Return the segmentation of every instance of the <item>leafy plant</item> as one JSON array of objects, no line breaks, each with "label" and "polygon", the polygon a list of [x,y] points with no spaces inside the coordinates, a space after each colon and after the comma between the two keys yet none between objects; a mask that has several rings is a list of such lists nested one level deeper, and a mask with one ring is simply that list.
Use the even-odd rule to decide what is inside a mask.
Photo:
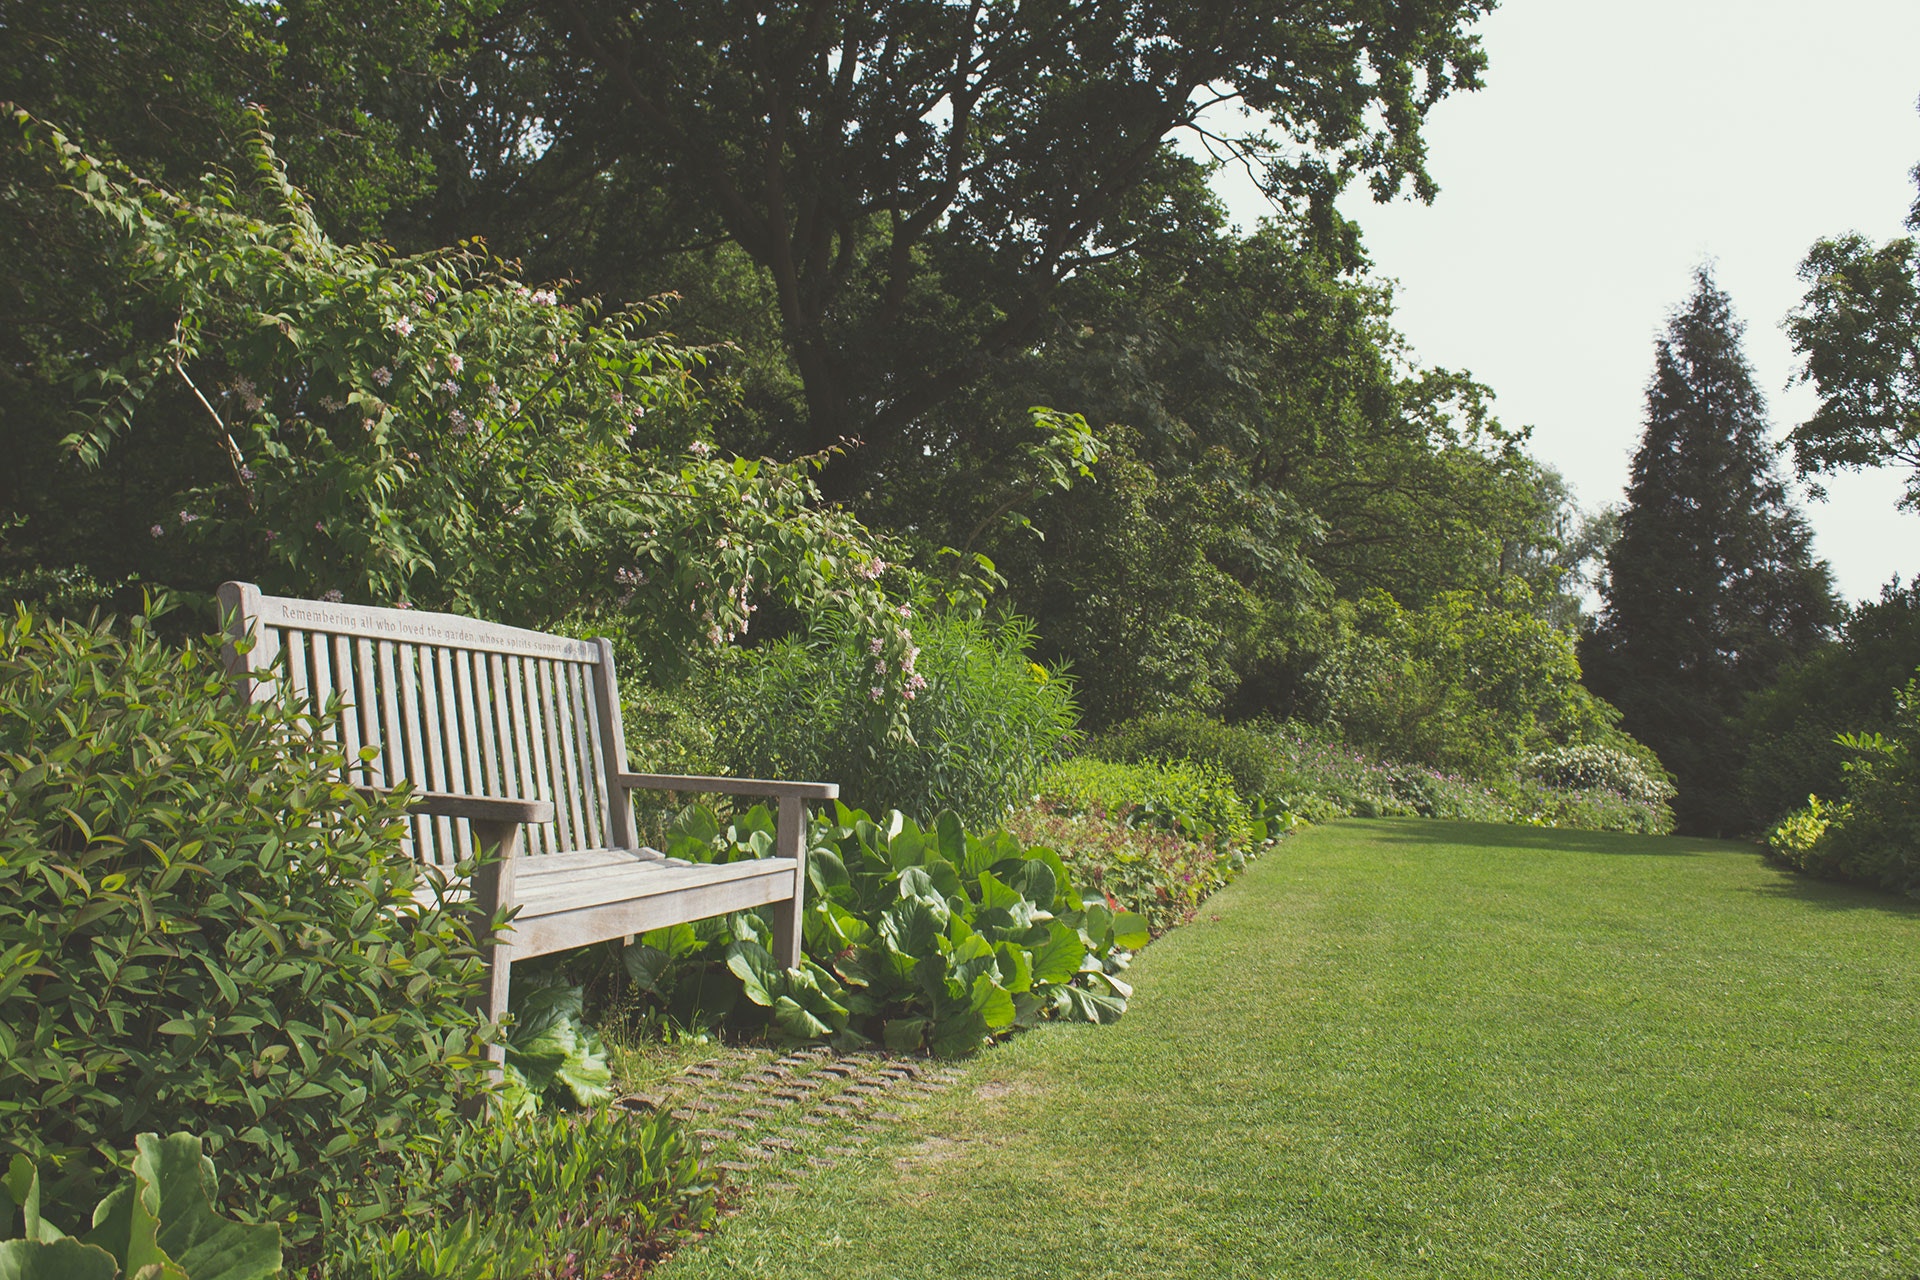
[{"label": "leafy plant", "polygon": [[512,1008],[513,1017],[507,1034],[503,1103],[517,1114],[529,1114],[544,1104],[585,1107],[612,1100],[611,1079],[605,1048],[595,1031],[584,1020],[583,988],[556,981],[535,984],[530,974],[518,984]]},{"label": "leafy plant", "polygon": [[238,699],[226,677],[217,636],[176,649],[157,641],[145,616],[123,627],[47,624],[24,612],[0,632],[0,1124],[14,1145],[49,1169],[52,1201],[69,1207],[98,1197],[89,1180],[142,1132],[193,1126],[226,1169],[232,1205],[284,1223],[294,1243],[312,1234],[316,1204],[358,1195],[397,1152],[446,1128],[486,1085],[477,1050],[485,1032],[469,1004],[484,967],[465,914],[446,910],[401,844],[404,796],[368,800],[345,785],[328,717]]},{"label": "leafy plant", "polygon": [[702,1164],[698,1146],[669,1114],[635,1116],[616,1109],[597,1108],[569,1114],[540,1113],[453,1126],[434,1143],[397,1154],[383,1197],[331,1222],[322,1243],[322,1271],[333,1280],[516,1280],[529,1275],[626,1275],[688,1232],[703,1230],[714,1222],[719,1186],[716,1173]]},{"label": "leafy plant", "polygon": [[[854,807],[897,807],[924,817],[948,808],[970,823],[989,826],[1030,793],[1037,774],[1072,742],[1076,715],[1071,682],[1063,671],[1046,669],[1031,660],[1032,630],[1018,618],[994,625],[956,611],[927,610],[901,629],[906,648],[897,659],[850,627],[831,625],[812,635],[741,652],[725,665],[710,697],[719,728],[718,752],[729,770],[742,776],[832,778]],[[904,696],[911,700],[911,738],[894,736],[883,692],[891,679],[905,681]]]},{"label": "leafy plant", "polygon": [[[971,835],[950,811],[925,828],[893,810],[880,819],[836,803],[832,817],[816,819],[811,829],[804,934],[807,957],[798,969],[782,969],[772,958],[765,924],[746,912],[729,919],[722,932],[703,939],[690,927],[648,933],[628,953],[628,970],[658,992],[674,965],[712,963],[717,952],[749,1005],[777,1036],[881,1042],[901,1053],[925,1048],[945,1057],[969,1053],[994,1035],[1048,1017],[1109,1023],[1121,1016],[1132,989],[1118,976],[1150,935],[1144,917],[1080,898],[1059,855],[1043,847],[1027,847],[1004,831]],[[773,817],[760,806],[724,825],[713,811],[697,806],[685,812],[667,852],[701,862],[766,856],[772,844]]]},{"label": "leafy plant", "polygon": [[1571,790],[1604,789],[1653,809],[1672,804],[1676,789],[1664,773],[1649,765],[1644,757],[1619,748],[1595,743],[1582,743],[1552,748],[1529,756],[1523,765],[1526,774],[1553,787]]},{"label": "leafy plant", "polygon": [[[0,1274],[15,1280],[185,1280],[259,1280],[282,1273],[281,1233],[278,1225],[246,1223],[220,1217],[214,1210],[214,1171],[198,1137],[184,1131],[163,1139],[152,1133],[139,1134],[128,1171],[132,1179],[111,1192],[95,1207],[86,1234],[76,1237],[57,1229],[42,1213],[39,1172],[30,1158],[17,1154],[0,1186]],[[21,1234],[12,1234],[17,1214]]]}]

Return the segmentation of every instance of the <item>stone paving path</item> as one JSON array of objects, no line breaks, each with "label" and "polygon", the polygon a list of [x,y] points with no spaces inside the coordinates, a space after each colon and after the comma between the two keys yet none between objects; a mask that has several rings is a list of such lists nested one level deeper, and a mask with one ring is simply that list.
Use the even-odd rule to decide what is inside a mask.
[{"label": "stone paving path", "polygon": [[798,1179],[864,1154],[874,1139],[902,1121],[930,1097],[942,1092],[962,1074],[956,1067],[871,1051],[837,1054],[826,1048],[803,1049],[777,1056],[771,1050],[743,1048],[689,1067],[651,1090],[622,1099],[621,1105],[637,1110],[667,1110],[684,1122],[703,1148],[709,1166],[726,1172],[729,1183],[744,1190],[792,1190]]}]

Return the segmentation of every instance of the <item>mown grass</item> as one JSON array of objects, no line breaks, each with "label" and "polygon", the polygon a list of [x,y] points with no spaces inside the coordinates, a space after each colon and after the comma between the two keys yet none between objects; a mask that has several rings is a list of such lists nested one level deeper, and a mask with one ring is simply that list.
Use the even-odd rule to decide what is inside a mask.
[{"label": "mown grass", "polygon": [[1017,1276],[1914,1277],[1920,1262],[1920,910],[1893,898],[1794,880],[1742,847],[1699,841],[1413,821],[1335,823],[1286,843],[1137,960],[1134,1007],[1114,1028],[1047,1026],[985,1056],[889,1148],[755,1201],[703,1246],[682,1252],[660,1276],[871,1277]]}]

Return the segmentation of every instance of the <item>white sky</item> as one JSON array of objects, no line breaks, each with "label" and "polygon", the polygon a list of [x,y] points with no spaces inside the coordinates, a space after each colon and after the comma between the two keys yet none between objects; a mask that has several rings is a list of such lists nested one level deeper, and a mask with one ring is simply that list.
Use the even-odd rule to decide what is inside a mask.
[{"label": "white sky", "polygon": [[[1467,369],[1497,392],[1496,412],[1508,426],[1533,425],[1533,453],[1567,473],[1585,506],[1620,500],[1641,425],[1654,341],[1669,311],[1687,299],[1694,265],[1706,260],[1747,326],[1746,348],[1781,434],[1814,408],[1811,388],[1786,389],[1796,363],[1781,324],[1804,292],[1796,268],[1816,238],[1857,230],[1879,241],[1898,235],[1916,193],[1909,173],[1920,158],[1920,0],[1615,0],[1603,5],[1554,0],[1509,0],[1480,26],[1489,61],[1485,90],[1448,99],[1429,117],[1430,169],[1443,189],[1432,207],[1405,200],[1381,207],[1357,189],[1342,204],[1360,222],[1378,274],[1398,280],[1397,319],[1421,363]],[[1890,576],[1920,573],[1920,517],[1895,511],[1899,472],[1831,479],[1828,501],[1805,507],[1843,595],[1869,598]],[[1244,183],[1223,172],[1220,186],[1237,218],[1251,226],[1266,206]]]}]

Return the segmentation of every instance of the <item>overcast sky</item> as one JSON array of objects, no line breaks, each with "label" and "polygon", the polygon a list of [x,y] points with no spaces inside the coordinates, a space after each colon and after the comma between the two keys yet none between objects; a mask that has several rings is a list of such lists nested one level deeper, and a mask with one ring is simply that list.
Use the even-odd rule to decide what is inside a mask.
[{"label": "overcast sky", "polygon": [[[1746,347],[1780,434],[1812,412],[1810,388],[1785,389],[1796,365],[1781,323],[1804,292],[1796,268],[1815,239],[1856,229],[1879,241],[1898,235],[1916,193],[1909,174],[1920,157],[1920,0],[1614,0],[1604,5],[1552,0],[1509,0],[1480,26],[1490,63],[1484,90],[1445,101],[1429,119],[1430,168],[1443,189],[1434,204],[1375,205],[1357,190],[1342,205],[1361,222],[1378,274],[1398,280],[1397,316],[1421,363],[1466,368],[1494,389],[1503,422],[1534,427],[1533,453],[1567,473],[1585,506],[1620,500],[1642,424],[1654,340],[1670,311],[1688,297],[1694,265],[1709,262],[1747,327]],[[1871,597],[1890,576],[1920,573],[1920,517],[1895,511],[1900,476],[1890,472],[1829,482],[1830,501],[1805,508],[1844,595]],[[1250,226],[1265,205],[1225,174],[1221,185],[1237,217]]]}]

